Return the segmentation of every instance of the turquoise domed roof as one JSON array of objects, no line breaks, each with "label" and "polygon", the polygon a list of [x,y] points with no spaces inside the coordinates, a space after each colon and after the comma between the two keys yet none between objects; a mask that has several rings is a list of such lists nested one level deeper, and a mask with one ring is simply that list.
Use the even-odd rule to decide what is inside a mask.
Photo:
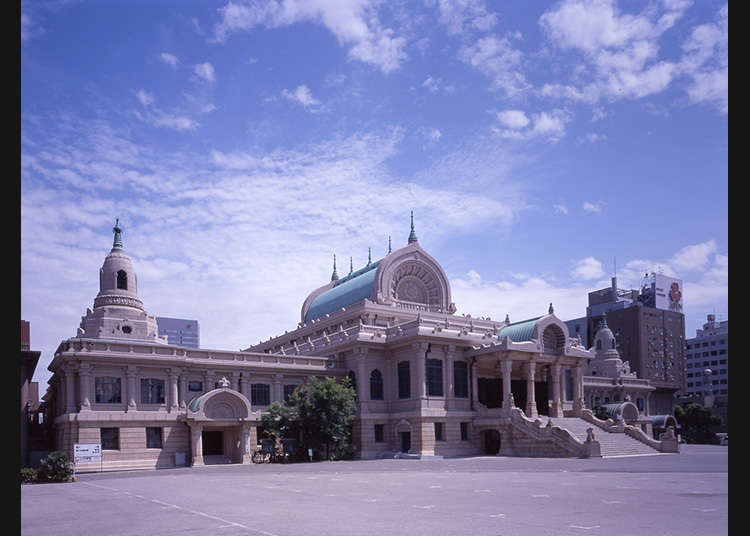
[{"label": "turquoise domed roof", "polygon": [[498,339],[502,341],[506,336],[510,338],[511,341],[518,342],[531,341],[536,322],[542,317],[538,317],[506,325],[498,332]]},{"label": "turquoise domed roof", "polygon": [[304,317],[305,322],[318,318],[365,299],[371,296],[375,283],[375,275],[382,259],[335,281],[334,286],[314,298]]}]

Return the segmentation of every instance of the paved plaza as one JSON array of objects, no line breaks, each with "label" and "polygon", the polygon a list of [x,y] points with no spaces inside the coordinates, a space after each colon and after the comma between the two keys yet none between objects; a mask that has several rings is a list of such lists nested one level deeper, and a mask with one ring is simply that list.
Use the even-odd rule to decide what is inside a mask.
[{"label": "paved plaza", "polygon": [[150,471],[81,474],[75,483],[21,486],[21,523],[23,536],[105,535],[109,536],[182,534],[230,536],[239,535],[289,536],[310,535],[504,535],[591,535],[719,535],[728,533],[728,447],[682,444],[682,453],[597,459],[572,459],[485,457],[452,459],[358,461],[252,465],[223,465]]}]

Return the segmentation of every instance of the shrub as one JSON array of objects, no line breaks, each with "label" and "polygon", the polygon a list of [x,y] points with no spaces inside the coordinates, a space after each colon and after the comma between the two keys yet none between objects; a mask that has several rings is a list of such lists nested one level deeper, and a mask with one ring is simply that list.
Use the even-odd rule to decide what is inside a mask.
[{"label": "shrub", "polygon": [[21,475],[21,483],[32,483],[36,482],[38,477],[38,473],[37,469],[29,467],[25,467],[21,469],[20,477]]},{"label": "shrub", "polygon": [[70,465],[70,461],[66,453],[59,451],[54,451],[41,460],[38,472],[38,481],[45,482],[68,482],[72,474],[72,470]]}]

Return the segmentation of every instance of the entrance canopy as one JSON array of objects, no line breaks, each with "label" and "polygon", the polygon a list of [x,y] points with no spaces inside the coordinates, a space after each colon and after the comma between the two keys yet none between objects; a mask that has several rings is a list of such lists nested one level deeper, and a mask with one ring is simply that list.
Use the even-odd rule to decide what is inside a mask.
[{"label": "entrance canopy", "polygon": [[203,394],[191,400],[187,409],[187,419],[195,421],[235,421],[255,420],[259,418],[258,414],[252,411],[250,402],[243,394],[229,388],[218,388]]}]

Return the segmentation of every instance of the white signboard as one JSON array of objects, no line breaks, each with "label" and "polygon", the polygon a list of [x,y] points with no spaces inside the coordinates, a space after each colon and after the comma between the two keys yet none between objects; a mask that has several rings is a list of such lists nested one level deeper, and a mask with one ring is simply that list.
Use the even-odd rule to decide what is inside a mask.
[{"label": "white signboard", "polygon": [[101,443],[91,443],[89,444],[74,444],[74,463],[85,462],[101,462]]},{"label": "white signboard", "polygon": [[681,280],[659,274],[654,274],[654,286],[655,302],[654,306],[659,309],[677,312],[683,312],[683,307],[682,296],[683,284]]}]

